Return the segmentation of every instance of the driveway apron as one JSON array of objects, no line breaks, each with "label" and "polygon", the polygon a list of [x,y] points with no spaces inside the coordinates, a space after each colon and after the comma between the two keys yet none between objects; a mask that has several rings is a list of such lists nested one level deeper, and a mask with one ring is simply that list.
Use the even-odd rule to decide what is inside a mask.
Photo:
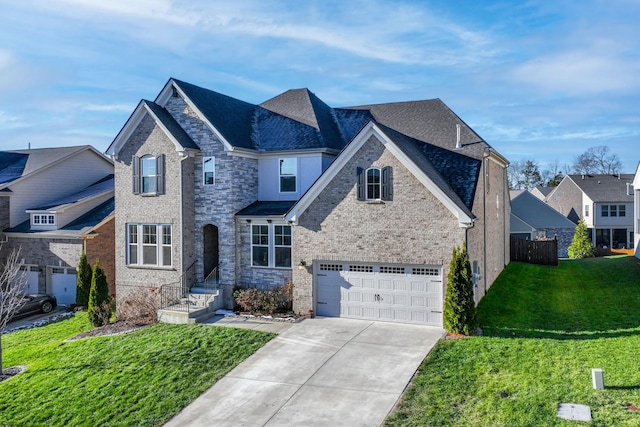
[{"label": "driveway apron", "polygon": [[393,408],[423,359],[445,333],[443,329],[425,326],[347,319],[318,317],[294,324],[239,365],[167,423],[167,427],[192,426],[379,426]]}]

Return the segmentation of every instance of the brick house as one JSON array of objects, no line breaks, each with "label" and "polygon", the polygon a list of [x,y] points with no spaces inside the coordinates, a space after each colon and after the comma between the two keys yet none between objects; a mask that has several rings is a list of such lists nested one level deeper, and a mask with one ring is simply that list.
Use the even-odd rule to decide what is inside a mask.
[{"label": "brick house", "polygon": [[165,287],[177,284],[190,288],[214,280],[222,292],[218,304],[230,306],[233,286],[269,288],[293,281],[295,312],[314,310],[317,314],[441,325],[444,288],[453,246],[466,244],[472,261],[478,301],[508,262],[510,201],[505,177],[508,162],[438,99],[333,109],[306,89],[290,90],[257,106],[171,78],[154,101],[142,100],[106,152],[115,160],[116,287],[138,286]]},{"label": "brick house", "polygon": [[57,297],[59,304],[66,305],[75,303],[76,285],[76,268],[83,250],[87,253],[92,264],[99,258],[114,293],[115,289],[113,258],[114,237],[106,225],[114,215],[113,162],[91,146],[1,151],[0,156],[0,228],[7,243],[3,249],[20,248],[21,268],[26,278],[28,293],[50,293]]}]

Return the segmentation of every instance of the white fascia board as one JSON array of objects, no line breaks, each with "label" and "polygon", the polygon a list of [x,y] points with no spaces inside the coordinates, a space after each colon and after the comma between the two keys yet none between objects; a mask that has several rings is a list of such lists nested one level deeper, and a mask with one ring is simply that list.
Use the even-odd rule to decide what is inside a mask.
[{"label": "white fascia board", "polygon": [[148,109],[144,108],[144,102],[142,99],[138,104],[129,118],[112,143],[107,150],[106,154],[115,160],[117,160],[119,151],[120,151],[126,142],[138,126],[144,117]]},{"label": "white fascia board", "polygon": [[470,227],[475,221],[465,213],[426,175],[417,167],[415,163],[386,136],[373,122],[369,122],[343,151],[330,165],[320,177],[295,205],[293,209],[284,217],[287,221],[296,223],[302,214],[334,178],[338,173],[371,136],[375,136],[440,202],[451,212],[455,215],[459,222],[460,227]]},{"label": "white fascia board", "polygon": [[640,163],[639,161],[632,183],[633,186],[636,191],[640,190]]},{"label": "white fascia board", "polygon": [[185,157],[189,157],[194,152],[199,150],[190,149],[183,147],[171,132],[166,128],[162,122],[146,104],[147,103],[143,103],[144,108],[148,114],[152,117],[158,127],[160,127],[163,131],[169,138],[175,146],[176,151]]},{"label": "white fascia board", "polygon": [[488,154],[487,158],[488,158],[497,164],[504,168],[509,167],[510,163],[506,158],[492,148],[486,148],[485,150]]},{"label": "white fascia board", "polygon": [[33,213],[37,214],[39,213],[43,214],[60,213],[64,212],[68,208],[80,206],[84,204],[97,198],[101,198],[110,193],[112,198],[115,192],[114,189],[109,189],[102,192],[72,202],[59,205],[46,210],[38,210],[28,209],[24,211],[27,213]]},{"label": "white fascia board", "polygon": [[180,96],[187,104],[198,116],[212,132],[218,140],[222,142],[225,151],[234,151],[235,149],[210,122],[206,117],[185,94],[176,82],[172,79],[170,79],[156,99],[156,103],[163,107],[167,104],[173,93],[174,88]]}]

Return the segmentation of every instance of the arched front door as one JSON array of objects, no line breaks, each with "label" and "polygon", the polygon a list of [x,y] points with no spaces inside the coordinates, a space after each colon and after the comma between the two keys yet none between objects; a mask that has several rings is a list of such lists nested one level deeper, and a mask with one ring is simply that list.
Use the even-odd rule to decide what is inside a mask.
[{"label": "arched front door", "polygon": [[[218,227],[210,224],[203,227],[203,275],[206,280],[211,273],[219,264],[219,238]],[[211,278],[215,280],[216,276]]]}]

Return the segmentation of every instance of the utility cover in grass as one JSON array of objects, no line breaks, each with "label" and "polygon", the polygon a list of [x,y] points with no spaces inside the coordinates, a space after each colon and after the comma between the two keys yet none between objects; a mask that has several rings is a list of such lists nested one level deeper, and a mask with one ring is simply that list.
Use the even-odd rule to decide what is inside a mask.
[{"label": "utility cover in grass", "polygon": [[560,403],[558,406],[557,417],[569,420],[584,421],[591,421],[591,414],[590,407],[586,405],[570,403]]}]

